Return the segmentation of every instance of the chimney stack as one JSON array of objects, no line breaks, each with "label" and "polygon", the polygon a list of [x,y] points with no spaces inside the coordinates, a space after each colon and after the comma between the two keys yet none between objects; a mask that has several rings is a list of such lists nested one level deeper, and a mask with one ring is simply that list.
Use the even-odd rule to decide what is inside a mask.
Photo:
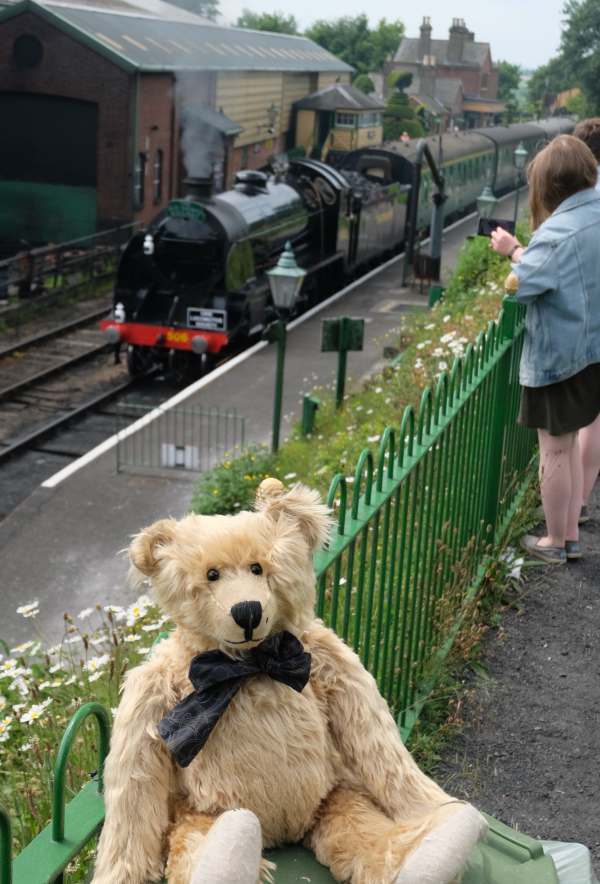
[{"label": "chimney stack", "polygon": [[448,55],[448,61],[453,62],[461,62],[463,59],[464,44],[468,40],[470,33],[466,27],[464,19],[454,18],[452,21],[452,25],[449,30]]},{"label": "chimney stack", "polygon": [[212,175],[204,177],[194,176],[189,176],[183,179],[183,183],[185,190],[185,194],[188,199],[196,201],[210,199],[212,195],[214,186],[214,176]]},{"label": "chimney stack", "polygon": [[421,62],[425,56],[431,55],[431,42],[432,26],[430,17],[424,15],[420,30],[420,34],[418,50],[418,58]]}]

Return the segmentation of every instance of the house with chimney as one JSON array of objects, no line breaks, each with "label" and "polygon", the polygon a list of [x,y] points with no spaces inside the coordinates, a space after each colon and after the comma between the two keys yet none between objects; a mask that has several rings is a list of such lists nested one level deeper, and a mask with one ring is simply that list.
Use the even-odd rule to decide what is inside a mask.
[{"label": "house with chimney", "polygon": [[406,91],[414,105],[420,108],[429,122],[437,122],[443,130],[454,127],[469,128],[493,125],[499,122],[501,113],[505,110],[505,104],[497,98],[499,73],[493,64],[490,43],[475,41],[475,34],[467,28],[464,19],[453,18],[447,39],[433,39],[431,19],[426,16],[421,23],[419,38],[404,37],[388,69],[388,73],[394,69],[413,73],[413,81]]}]

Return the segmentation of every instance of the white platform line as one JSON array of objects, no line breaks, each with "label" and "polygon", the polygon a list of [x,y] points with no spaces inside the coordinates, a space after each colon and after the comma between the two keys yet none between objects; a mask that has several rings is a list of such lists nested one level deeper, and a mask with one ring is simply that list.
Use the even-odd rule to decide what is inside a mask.
[{"label": "white platform line", "polygon": [[[191,396],[266,347],[268,342],[261,341],[212,371],[205,377],[195,382],[121,431],[113,435],[41,483],[41,487],[52,489],[77,472],[115,447],[119,441],[128,437],[157,419],[161,414],[185,401]],[[395,264],[403,258],[406,253],[402,252],[348,285],[288,324],[288,330],[292,330],[327,308],[362,284]],[[476,217],[478,213],[474,212],[444,228],[444,234]],[[427,237],[422,244],[429,242]]]}]

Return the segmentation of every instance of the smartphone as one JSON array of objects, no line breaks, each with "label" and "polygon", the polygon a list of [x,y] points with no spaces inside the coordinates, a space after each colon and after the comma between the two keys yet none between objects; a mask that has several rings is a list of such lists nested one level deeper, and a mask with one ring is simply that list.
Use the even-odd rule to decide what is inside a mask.
[{"label": "smartphone", "polygon": [[499,227],[504,229],[514,235],[515,231],[515,225],[514,221],[503,219],[480,218],[478,228],[477,235],[490,237],[494,230]]}]

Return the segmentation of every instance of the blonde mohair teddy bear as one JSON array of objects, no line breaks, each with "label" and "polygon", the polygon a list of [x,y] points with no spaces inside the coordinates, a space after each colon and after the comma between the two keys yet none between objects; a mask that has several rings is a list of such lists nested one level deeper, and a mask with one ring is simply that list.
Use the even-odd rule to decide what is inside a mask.
[{"label": "blonde mohair teddy bear", "polygon": [[400,739],[398,729],[374,681],[355,653],[314,615],[315,589],[313,554],[328,539],[330,515],[316,493],[300,485],[286,491],[278,480],[268,479],[260,487],[255,511],[228,516],[196,516],[158,521],[134,538],[129,553],[135,572],[150,579],[158,603],[175,625],[174,631],[156,646],[149,660],[127,674],[106,766],[106,820],[100,839],[93,884],[145,884],[167,878],[169,884],[251,884],[272,880],[273,865],[262,859],[262,849],[303,841],[338,882],[357,884],[446,884],[460,874],[474,845],[486,832],[486,822],[471,805],[455,800],[421,772]]}]

